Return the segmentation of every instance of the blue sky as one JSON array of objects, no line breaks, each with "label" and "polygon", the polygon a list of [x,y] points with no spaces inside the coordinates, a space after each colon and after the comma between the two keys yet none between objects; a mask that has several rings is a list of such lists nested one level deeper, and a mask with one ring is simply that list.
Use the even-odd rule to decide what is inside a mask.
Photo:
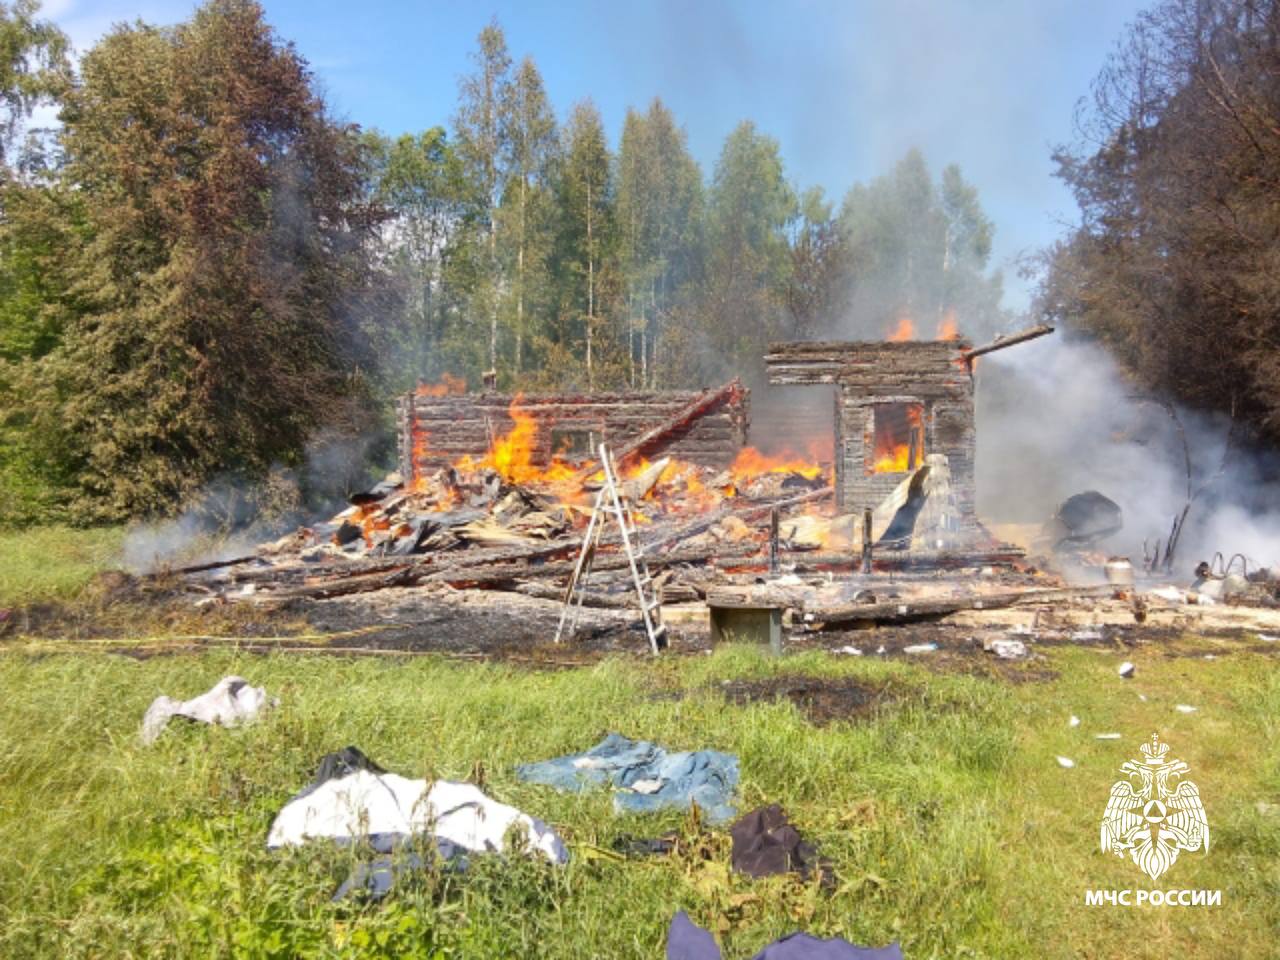
[{"label": "blue sky", "polygon": [[[1074,137],[1073,107],[1142,3],[1125,0],[919,0],[757,2],[753,0],[669,0],[449,3],[430,1],[353,3],[348,0],[264,0],[269,21],[308,59],[337,114],[393,134],[448,123],[476,34],[493,15],[502,23],[513,57],[533,56],[562,118],[577,99],[594,98],[616,142],[626,109],[662,97],[688,131],[691,149],[709,177],[725,135],[746,118],[780,141],[789,176],[800,187],[819,185],[838,200],[851,184],[884,173],[911,145],[920,147],[935,172],[947,163],[959,163],[996,225],[995,261],[1005,269],[1009,307],[1024,306],[1027,290],[1013,274],[1015,257],[1052,241],[1074,213],[1070,197],[1051,176],[1050,148]],[[45,10],[83,51],[119,20],[177,23],[195,4],[173,0],[47,0]]]}]

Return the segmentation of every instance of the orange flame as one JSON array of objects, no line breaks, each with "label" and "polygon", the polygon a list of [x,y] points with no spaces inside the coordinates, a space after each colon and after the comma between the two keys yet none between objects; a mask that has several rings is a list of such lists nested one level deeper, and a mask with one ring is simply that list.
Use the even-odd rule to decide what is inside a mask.
[{"label": "orange flame", "polygon": [[538,427],[536,419],[522,407],[523,394],[517,392],[509,405],[508,414],[515,424],[510,431],[496,440],[486,457],[477,462],[468,456],[461,457],[454,465],[456,470],[468,472],[480,469],[492,469],[510,483],[565,483],[574,479],[576,471],[571,465],[555,456],[545,468],[534,464]]},{"label": "orange flame", "polygon": [[[922,462],[924,455],[923,409],[917,404],[904,404],[903,408],[905,412],[906,429],[905,434],[891,425],[891,421],[883,427],[877,422],[875,431],[872,473],[899,473],[908,471]],[[910,462],[913,444],[915,449],[915,463]]]},{"label": "orange flame", "polygon": [[939,324],[936,336],[937,340],[947,341],[959,339],[959,333],[954,309],[950,309],[944,315]]},{"label": "orange flame", "polygon": [[912,320],[909,316],[904,315],[899,318],[896,326],[889,334],[887,339],[892,342],[903,342],[913,340],[915,336],[914,324]]},{"label": "orange flame", "polygon": [[807,479],[814,479],[822,474],[822,467],[818,464],[801,458],[788,451],[775,456],[765,454],[753,447],[743,447],[728,470],[737,485],[749,482],[766,473],[795,473]]},{"label": "orange flame", "polygon": [[466,392],[466,382],[464,378],[445,373],[441,378],[440,382],[433,384],[420,383],[415,390],[416,396],[429,397],[441,397],[462,394]]}]

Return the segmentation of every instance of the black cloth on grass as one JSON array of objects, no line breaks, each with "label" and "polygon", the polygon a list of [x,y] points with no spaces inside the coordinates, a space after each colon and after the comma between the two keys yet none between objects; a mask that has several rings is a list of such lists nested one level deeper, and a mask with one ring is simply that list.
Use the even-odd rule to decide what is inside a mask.
[{"label": "black cloth on grass", "polygon": [[814,847],[803,840],[779,806],[774,804],[747,813],[732,825],[730,831],[732,838],[731,862],[735,870],[753,877],[762,877],[796,871],[805,877],[823,865]]},{"label": "black cloth on grass", "polygon": [[[787,936],[765,947],[753,960],[905,960],[897,942],[881,948],[858,947],[840,938],[818,939],[801,932]],[[669,931],[666,955],[668,960],[722,960],[722,955],[712,935],[708,931],[696,926],[682,910],[672,920]]]}]

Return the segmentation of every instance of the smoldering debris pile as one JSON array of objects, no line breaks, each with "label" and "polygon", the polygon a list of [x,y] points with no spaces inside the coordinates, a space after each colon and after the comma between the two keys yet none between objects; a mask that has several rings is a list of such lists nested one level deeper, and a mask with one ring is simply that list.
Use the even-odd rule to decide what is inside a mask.
[{"label": "smoldering debris pile", "polygon": [[[503,437],[484,460],[445,467],[408,485],[394,473],[326,523],[305,527],[236,559],[181,570],[183,586],[203,603],[329,598],[389,587],[432,584],[515,592],[558,600],[574,564],[602,476],[595,463],[569,465],[557,462],[519,480],[504,469]],[[1008,565],[1021,559],[1023,551],[970,535],[962,545],[956,539],[945,503],[945,458],[932,458],[905,479],[900,488],[869,516],[834,513],[830,469],[792,457],[766,457],[748,446],[726,470],[663,457],[653,462],[637,456],[621,464],[620,491],[637,522],[638,548],[655,577],[663,602],[704,599],[709,588],[766,574],[905,568]],[[616,530],[606,532],[596,552],[586,606],[634,607],[637,595],[629,587],[629,566]]]},{"label": "smoldering debris pile", "polygon": [[[331,597],[388,587],[430,583],[544,594],[571,571],[599,480],[590,478],[579,484],[561,478],[515,483],[490,467],[464,471],[449,467],[408,487],[394,474],[326,523],[305,527],[259,548],[254,554],[182,571],[186,588],[202,597],[230,601]],[[718,570],[759,565],[768,545],[770,512],[777,510],[790,522],[780,524],[780,548],[787,553],[817,553],[814,524],[802,511],[830,499],[830,487],[819,469],[779,465],[718,471],[666,459],[638,462],[627,471],[621,487],[639,525],[640,545],[652,569],[665,571],[663,582],[671,586],[678,567]],[[605,534],[595,565],[594,594],[586,602],[609,607],[629,604],[623,588],[627,571],[617,535]]]}]

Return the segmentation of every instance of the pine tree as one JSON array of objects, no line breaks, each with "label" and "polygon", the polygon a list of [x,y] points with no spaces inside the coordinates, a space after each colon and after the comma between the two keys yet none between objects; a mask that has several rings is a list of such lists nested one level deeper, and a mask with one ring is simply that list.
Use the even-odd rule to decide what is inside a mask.
[{"label": "pine tree", "polygon": [[611,159],[601,118],[595,105],[588,99],[575,107],[566,126],[564,152],[565,158],[560,187],[561,237],[560,241],[562,277],[570,312],[581,325],[583,354],[588,389],[596,388],[597,342],[602,324],[601,309],[606,257],[612,250],[612,206]]},{"label": "pine tree", "polygon": [[365,252],[378,212],[365,203],[364,165],[354,133],[329,121],[305,64],[264,22],[261,7],[249,0],[212,0],[177,28],[161,30],[141,24],[117,27],[82,59],[80,84],[68,95],[63,114],[64,177],[83,209],[84,225],[61,258],[68,281],[62,340],[35,368],[31,398],[34,422],[77,478],[80,515],[119,517],[170,506],[220,470],[256,472],[299,451],[311,428],[332,418],[360,388],[352,370],[370,367],[353,320],[370,279]]}]

